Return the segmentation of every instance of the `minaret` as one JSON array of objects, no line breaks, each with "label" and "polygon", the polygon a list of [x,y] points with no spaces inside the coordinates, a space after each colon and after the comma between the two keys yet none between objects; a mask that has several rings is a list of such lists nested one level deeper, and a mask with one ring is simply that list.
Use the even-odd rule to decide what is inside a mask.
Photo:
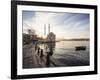
[{"label": "minaret", "polygon": [[44,26],[44,35],[46,35],[46,23]]},{"label": "minaret", "polygon": [[49,23],[48,29],[48,33],[50,33],[50,25]]}]

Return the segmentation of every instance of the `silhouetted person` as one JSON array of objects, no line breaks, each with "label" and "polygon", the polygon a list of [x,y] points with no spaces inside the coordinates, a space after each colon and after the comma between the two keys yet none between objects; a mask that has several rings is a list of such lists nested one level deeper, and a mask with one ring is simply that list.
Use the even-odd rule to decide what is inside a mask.
[{"label": "silhouetted person", "polygon": [[41,49],[40,54],[40,58],[42,64],[43,54],[43,49]]},{"label": "silhouetted person", "polygon": [[37,55],[38,54],[39,56],[40,51],[40,47],[38,47]]},{"label": "silhouetted person", "polygon": [[37,45],[35,45],[35,52],[37,49]]},{"label": "silhouetted person", "polygon": [[46,66],[49,67],[50,65],[50,51],[47,52],[46,61]]},{"label": "silhouetted person", "polygon": [[43,49],[41,49],[40,57],[42,58],[43,56]]},{"label": "silhouetted person", "polygon": [[53,54],[53,48],[51,46],[50,51],[49,55],[50,54],[51,57]]}]

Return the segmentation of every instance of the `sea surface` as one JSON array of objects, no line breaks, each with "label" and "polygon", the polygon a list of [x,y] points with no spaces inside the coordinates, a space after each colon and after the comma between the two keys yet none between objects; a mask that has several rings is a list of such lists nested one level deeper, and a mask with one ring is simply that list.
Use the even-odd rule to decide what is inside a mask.
[{"label": "sea surface", "polygon": [[[51,55],[51,60],[52,60],[59,66],[85,66],[89,65],[90,61],[89,58],[90,60],[89,56],[90,52],[90,45],[89,41],[62,41],[58,42],[45,44],[41,44],[39,45],[41,49],[42,47],[43,51],[44,49],[46,53],[47,50],[45,49],[49,48],[51,50],[52,48],[53,53]],[[86,50],[84,50],[76,51],[75,48],[77,46],[86,46]]]}]

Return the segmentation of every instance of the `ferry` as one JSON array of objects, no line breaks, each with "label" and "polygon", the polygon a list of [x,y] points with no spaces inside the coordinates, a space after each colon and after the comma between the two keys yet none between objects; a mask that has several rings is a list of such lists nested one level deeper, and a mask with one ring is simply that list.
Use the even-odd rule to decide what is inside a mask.
[{"label": "ferry", "polygon": [[76,46],[75,49],[77,51],[82,50],[86,50],[86,46]]}]

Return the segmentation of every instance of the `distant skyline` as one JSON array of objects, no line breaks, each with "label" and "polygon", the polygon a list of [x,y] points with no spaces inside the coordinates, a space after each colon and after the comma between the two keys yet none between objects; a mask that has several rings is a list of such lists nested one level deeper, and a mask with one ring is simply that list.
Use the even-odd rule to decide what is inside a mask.
[{"label": "distant skyline", "polygon": [[50,29],[51,27],[50,31],[54,33],[58,39],[62,39],[62,38],[66,39],[77,38],[89,38],[90,34],[90,18],[89,14],[83,13],[69,13],[65,12],[67,13],[53,12],[46,12],[30,11],[23,11],[22,15],[23,17],[23,32],[26,33],[27,33],[28,28],[29,29],[31,29],[35,30],[36,34],[40,36],[44,37],[44,27],[45,25],[48,33],[48,24],[50,24]]}]

